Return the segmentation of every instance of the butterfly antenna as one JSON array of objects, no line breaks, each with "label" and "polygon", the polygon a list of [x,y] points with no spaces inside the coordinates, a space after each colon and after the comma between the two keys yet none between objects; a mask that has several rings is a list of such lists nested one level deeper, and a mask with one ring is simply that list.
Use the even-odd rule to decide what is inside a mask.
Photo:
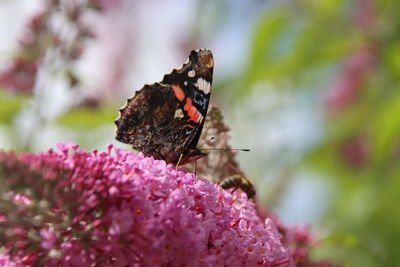
[{"label": "butterfly antenna", "polygon": [[183,154],[180,154],[180,156],[176,165],[176,172],[178,169],[178,167],[183,157]]},{"label": "butterfly antenna", "polygon": [[201,150],[214,151],[237,151],[248,152],[251,150],[249,149],[245,149],[229,148],[209,148],[205,149],[201,149]]},{"label": "butterfly antenna", "polygon": [[[199,150],[216,151],[240,151],[247,152],[251,150],[249,149],[244,149],[228,148],[204,148]],[[212,137],[200,144],[199,147],[200,147],[207,143],[215,140],[215,136],[212,136]]]},{"label": "butterfly antenna", "polygon": [[212,137],[207,140],[206,140],[202,143],[199,145],[198,146],[200,147],[207,143],[215,140],[215,136],[212,136]]}]

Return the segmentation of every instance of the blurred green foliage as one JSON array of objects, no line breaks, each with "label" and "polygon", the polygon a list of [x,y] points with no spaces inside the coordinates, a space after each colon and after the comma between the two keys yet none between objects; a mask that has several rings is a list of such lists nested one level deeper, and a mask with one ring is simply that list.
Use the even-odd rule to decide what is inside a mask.
[{"label": "blurred green foliage", "polygon": [[261,17],[254,31],[254,38],[252,44],[249,65],[246,74],[246,80],[247,85],[262,80],[269,81],[282,78],[294,78],[308,70],[331,64],[348,51],[359,42],[359,35],[351,33],[351,29],[345,26],[346,22],[338,19],[339,7],[335,6],[330,12],[326,12],[325,7],[309,9],[305,6],[294,6],[280,5],[280,7],[268,9],[266,13]]},{"label": "blurred green foliage", "polygon": [[[252,85],[264,81],[276,83],[286,80],[292,81],[292,90],[302,90],[312,92],[321,102],[321,111],[325,116],[324,129],[325,135],[303,159],[303,164],[321,174],[320,176],[333,181],[335,194],[330,208],[326,210],[325,218],[320,223],[322,227],[331,229],[331,233],[316,251],[316,255],[330,258],[347,266],[400,266],[398,254],[400,250],[400,214],[397,202],[400,196],[400,94],[399,88],[400,60],[400,35],[398,34],[400,2],[366,0],[346,1],[342,0],[310,1],[275,2],[273,7],[269,6],[256,25],[247,69],[245,75],[244,92],[253,89]],[[330,79],[326,79],[325,70],[331,70]],[[316,88],[316,84],[323,86]]]},{"label": "blurred green foliage", "polygon": [[1,89],[0,90],[0,122],[3,124],[10,125],[12,122],[14,117],[21,108],[23,104],[26,104],[27,102],[28,97],[23,95],[18,95],[10,94]]},{"label": "blurred green foliage", "polygon": [[99,107],[88,107],[84,106],[76,108],[72,110],[58,118],[57,122],[61,125],[68,127],[82,129],[88,129],[99,126],[103,125],[108,124],[116,119],[118,114],[116,106],[104,105]]}]

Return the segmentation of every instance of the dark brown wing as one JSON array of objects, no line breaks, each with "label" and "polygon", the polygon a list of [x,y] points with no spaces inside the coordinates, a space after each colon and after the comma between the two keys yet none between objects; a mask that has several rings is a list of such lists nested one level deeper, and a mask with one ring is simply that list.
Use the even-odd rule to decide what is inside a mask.
[{"label": "dark brown wing", "polygon": [[173,70],[171,74],[165,75],[162,82],[151,85],[146,85],[134,95],[120,111],[120,115],[115,122],[117,129],[116,139],[122,142],[131,144],[134,149],[141,151],[147,156],[152,156],[157,159],[163,159],[169,163],[177,164],[179,160],[182,164],[195,160],[205,154],[196,148],[198,140],[200,136],[207,110],[210,95],[213,65],[212,55],[209,50],[191,51],[188,63],[183,64],[182,68]]},{"label": "dark brown wing", "polygon": [[126,105],[120,109],[120,115],[115,122],[117,129],[116,140],[132,145],[133,149],[141,151],[148,156],[152,156],[157,159],[163,159],[169,162],[173,163],[177,161],[182,151],[180,144],[184,135],[182,133],[185,124],[182,120],[175,118],[175,114],[180,104],[169,85],[155,84],[152,85],[145,85],[141,90],[137,91],[133,97],[129,99]]}]

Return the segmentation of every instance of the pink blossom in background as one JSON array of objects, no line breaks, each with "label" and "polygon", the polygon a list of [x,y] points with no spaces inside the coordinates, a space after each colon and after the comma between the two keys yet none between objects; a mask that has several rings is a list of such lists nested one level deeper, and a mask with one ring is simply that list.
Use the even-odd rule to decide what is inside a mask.
[{"label": "pink blossom in background", "polygon": [[373,49],[369,47],[365,47],[356,51],[347,58],[346,59],[338,77],[336,77],[332,83],[327,89],[325,93],[326,103],[329,110],[334,112],[339,111],[356,100],[359,94],[365,78],[369,71],[372,67],[375,57]]},{"label": "pink blossom in background", "polygon": [[360,135],[353,136],[345,140],[343,140],[339,147],[338,152],[339,156],[345,164],[352,168],[357,169],[365,166],[369,159],[370,155],[370,145],[367,138],[363,135],[359,134]]},{"label": "pink blossom in background", "polygon": [[[14,253],[2,253],[0,260],[11,267],[14,261],[28,267],[39,263],[44,266],[94,266],[164,266],[170,264],[176,266],[295,266],[289,249],[282,245],[282,236],[271,218],[263,220],[256,214],[254,203],[248,201],[245,193],[237,192],[233,195],[205,179],[199,178],[190,173],[175,170],[174,166],[121,149],[114,149],[110,145],[108,152],[83,151],[73,144],[61,144],[58,151],[51,150],[38,154],[24,153],[20,155],[10,152],[1,152],[0,157],[0,176],[5,188],[16,196],[18,201],[3,199],[0,204],[0,214],[8,214],[0,223],[0,240],[6,250]],[[27,198],[31,201],[20,201]]]},{"label": "pink blossom in background", "polygon": [[51,5],[44,5],[43,9],[40,10],[33,14],[27,19],[25,27],[18,40],[19,45],[15,52],[18,52],[7,63],[1,66],[0,73],[0,86],[7,88],[15,92],[31,93],[35,84],[38,70],[41,60],[41,55],[43,48],[39,43],[49,43],[44,41],[45,31],[47,36],[46,22],[48,18]]},{"label": "pink blossom in background", "polygon": [[356,26],[366,31],[367,32],[371,32],[371,27],[375,24],[376,20],[375,4],[376,0],[357,0],[355,1],[354,10],[354,17]]},{"label": "pink blossom in background", "polygon": [[[110,34],[110,29],[115,29],[119,25],[108,25],[119,21],[116,15],[103,22],[101,18],[114,9],[118,9],[123,1],[117,0],[113,1],[105,0],[63,1],[54,1],[40,0],[37,5],[41,7],[26,18],[25,25],[18,38],[18,46],[12,52],[13,56],[0,66],[0,86],[15,92],[32,93],[41,69],[50,68],[49,64],[45,64],[45,60],[48,56],[52,57],[51,62],[62,61],[62,67],[65,74],[65,79],[71,88],[81,84],[81,76],[76,66],[81,60],[83,53],[87,50],[88,40],[95,40],[97,35],[102,34],[100,26],[107,28],[107,38]],[[113,87],[118,86],[117,82],[123,65],[121,61],[125,59],[121,54],[121,50],[126,53],[126,36],[130,36],[125,31],[119,34],[120,38],[112,38],[111,44],[117,45],[115,55],[110,56],[113,67],[111,75],[112,82],[117,83]],[[96,25],[93,21],[102,21],[104,25]],[[99,94],[91,94],[88,98],[93,98]],[[103,51],[103,55],[109,55]],[[120,32],[119,29],[114,35]],[[119,42],[123,43],[118,47]],[[60,20],[64,22],[59,24]]]},{"label": "pink blossom in background", "polygon": [[346,58],[338,76],[333,81],[331,85],[327,89],[325,95],[327,107],[330,111],[337,112],[354,102],[360,94],[364,81],[374,64],[376,57],[376,46],[373,39],[369,35],[376,22],[375,0],[355,0],[354,5],[353,16],[355,29],[365,37],[365,44],[352,53]]},{"label": "pink blossom in background", "polygon": [[38,67],[38,62],[35,60],[25,59],[19,58],[15,58],[0,70],[0,86],[6,87],[13,91],[18,92],[31,92],[35,83],[36,79],[36,75]]}]

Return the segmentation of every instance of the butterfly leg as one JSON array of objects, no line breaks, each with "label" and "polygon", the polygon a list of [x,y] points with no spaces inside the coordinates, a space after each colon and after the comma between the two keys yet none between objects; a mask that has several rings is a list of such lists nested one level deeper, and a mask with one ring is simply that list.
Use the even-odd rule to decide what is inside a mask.
[{"label": "butterfly leg", "polygon": [[178,170],[178,167],[182,159],[183,155],[184,154],[180,154],[180,156],[176,165],[176,170]]}]

